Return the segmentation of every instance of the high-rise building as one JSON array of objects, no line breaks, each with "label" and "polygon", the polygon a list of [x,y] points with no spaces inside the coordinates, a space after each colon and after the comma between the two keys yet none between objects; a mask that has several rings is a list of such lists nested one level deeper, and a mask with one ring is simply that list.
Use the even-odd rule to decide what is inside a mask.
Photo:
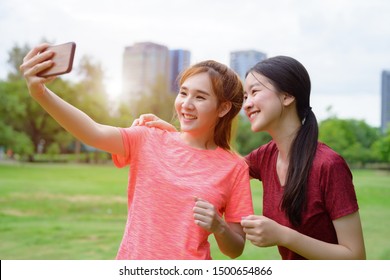
[{"label": "high-rise building", "polygon": [[243,50],[241,51],[235,51],[230,53],[230,68],[232,68],[240,77],[242,81],[244,81],[246,72],[257,63],[267,58],[266,54],[255,50]]},{"label": "high-rise building", "polygon": [[389,130],[390,120],[390,71],[382,71],[382,77],[381,98],[381,128],[382,132],[385,132],[388,128]]},{"label": "high-rise building", "polygon": [[190,51],[181,49],[177,49],[173,50],[170,50],[170,90],[173,94],[178,92],[178,83],[177,79],[180,73],[185,69],[190,66],[191,55]]},{"label": "high-rise building", "polygon": [[123,56],[123,61],[122,92],[125,100],[138,98],[137,97],[142,94],[150,94],[153,87],[158,83],[169,89],[169,51],[166,46],[157,44],[150,42],[141,42],[125,48]]}]

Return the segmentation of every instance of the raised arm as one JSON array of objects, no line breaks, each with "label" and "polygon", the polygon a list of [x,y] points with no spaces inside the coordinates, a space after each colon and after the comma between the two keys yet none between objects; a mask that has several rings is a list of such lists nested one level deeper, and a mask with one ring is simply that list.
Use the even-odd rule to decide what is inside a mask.
[{"label": "raised arm", "polygon": [[44,51],[48,46],[48,44],[43,44],[36,47],[29,52],[24,59],[20,69],[24,76],[27,84],[30,95],[65,129],[78,139],[86,144],[113,154],[124,155],[124,149],[121,135],[118,128],[100,124],[96,122],[83,112],[65,101],[59,97],[53,92],[46,88],[45,84],[55,79],[55,77],[45,78],[37,76],[39,72],[50,67],[53,63],[50,59],[54,53]]}]

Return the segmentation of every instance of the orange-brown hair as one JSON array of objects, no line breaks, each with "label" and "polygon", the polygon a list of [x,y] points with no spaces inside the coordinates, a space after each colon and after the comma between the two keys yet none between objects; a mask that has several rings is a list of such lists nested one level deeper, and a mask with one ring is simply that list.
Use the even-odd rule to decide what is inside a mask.
[{"label": "orange-brown hair", "polygon": [[217,105],[218,109],[223,102],[230,102],[232,106],[228,113],[219,119],[215,127],[214,134],[214,143],[225,150],[231,150],[230,143],[232,131],[232,124],[234,119],[242,108],[244,94],[243,91],[243,85],[238,75],[232,70],[225,65],[212,60],[207,60],[202,62],[201,62],[194,65],[185,70],[181,75],[179,79],[179,85],[181,86],[187,78],[200,73],[207,73],[209,76],[212,84],[213,90],[217,98]]}]

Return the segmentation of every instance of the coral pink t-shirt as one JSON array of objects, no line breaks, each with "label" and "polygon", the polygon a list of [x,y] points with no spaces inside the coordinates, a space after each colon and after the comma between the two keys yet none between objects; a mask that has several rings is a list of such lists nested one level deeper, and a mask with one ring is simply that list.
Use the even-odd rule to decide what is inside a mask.
[{"label": "coral pink t-shirt", "polygon": [[195,203],[194,198],[198,197],[213,204],[221,216],[224,215],[225,221],[239,223],[242,217],[252,214],[253,210],[248,167],[244,160],[237,155],[219,148],[215,150],[202,150],[193,148],[187,145],[182,141],[178,132],[173,133],[153,128],[139,126],[128,128],[120,128],[125,148],[125,157],[113,155],[113,161],[118,168],[130,165],[128,188],[128,217],[122,241],[116,259],[153,259],[157,260],[170,259],[211,259],[210,252],[210,245],[207,239],[210,233],[194,223],[193,210]]}]

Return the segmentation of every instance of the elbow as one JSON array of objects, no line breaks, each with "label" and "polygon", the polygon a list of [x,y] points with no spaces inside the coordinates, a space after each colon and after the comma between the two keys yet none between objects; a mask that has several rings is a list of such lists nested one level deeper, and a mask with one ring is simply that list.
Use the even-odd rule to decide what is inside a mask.
[{"label": "elbow", "polygon": [[358,260],[366,260],[366,253],[364,249],[358,254],[357,255],[355,259]]},{"label": "elbow", "polygon": [[359,249],[355,251],[351,250],[348,255],[344,257],[344,259],[351,260],[366,260],[366,254],[364,246],[363,248]]},{"label": "elbow", "polygon": [[366,260],[366,252],[364,242],[363,240],[360,245],[359,243],[359,246],[351,250],[352,255],[351,259],[356,260]]},{"label": "elbow", "polygon": [[241,256],[243,252],[244,248],[244,246],[240,246],[240,248],[235,248],[235,250],[227,251],[222,253],[225,254],[227,256],[231,259],[235,259]]},{"label": "elbow", "polygon": [[241,256],[243,251],[239,251],[241,252],[235,253],[225,254],[231,259],[235,259]]}]

